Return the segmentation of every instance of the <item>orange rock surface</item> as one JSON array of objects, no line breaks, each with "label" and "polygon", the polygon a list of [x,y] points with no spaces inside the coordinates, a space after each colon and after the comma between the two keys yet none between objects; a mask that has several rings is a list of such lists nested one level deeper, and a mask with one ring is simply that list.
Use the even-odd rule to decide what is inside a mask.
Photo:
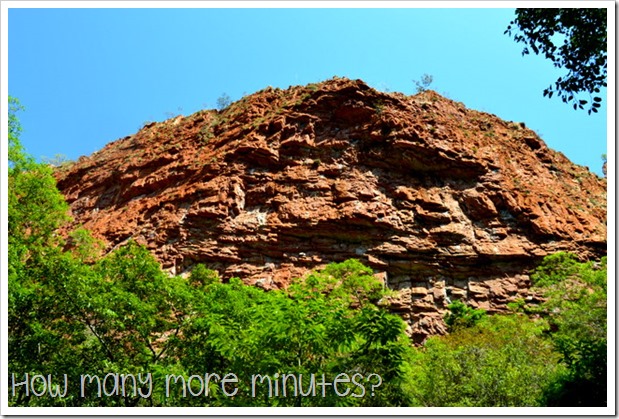
[{"label": "orange rock surface", "polygon": [[548,148],[542,140],[522,123],[506,122],[491,114],[475,111],[430,91],[411,96],[376,91],[361,81],[336,78],[324,82],[282,90],[269,88],[245,97],[222,111],[210,110],[151,124],[56,173],[60,190],[69,202],[75,226],[80,224],[105,241],[109,251],[131,239],[146,245],[165,268],[178,275],[200,262],[217,271],[225,279],[235,276],[268,289],[287,286],[291,279],[331,262],[357,258],[374,270],[396,292],[389,303],[409,324],[408,333],[419,343],[429,335],[446,332],[442,318],[450,301],[458,299],[493,312],[505,311],[507,302],[530,297],[528,272],[546,255],[561,250],[573,251],[584,259],[606,255],[606,180],[571,162],[562,154]]}]

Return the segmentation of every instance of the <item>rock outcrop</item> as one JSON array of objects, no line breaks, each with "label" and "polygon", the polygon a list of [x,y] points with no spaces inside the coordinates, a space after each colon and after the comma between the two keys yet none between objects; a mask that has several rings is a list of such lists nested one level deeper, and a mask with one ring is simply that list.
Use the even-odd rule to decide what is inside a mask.
[{"label": "rock outcrop", "polygon": [[413,96],[375,91],[359,80],[337,79],[285,90],[269,88],[245,97],[222,111],[209,110],[146,125],[137,133],[109,144],[105,148],[57,172],[58,186],[70,204],[75,226],[80,224],[105,241],[108,251],[132,239],[147,246],[167,270],[180,275],[199,262],[219,271],[224,279],[236,276],[265,288],[285,287],[291,279],[330,262],[356,257],[372,268],[396,292],[390,306],[409,323],[409,333],[417,343],[429,335],[446,332],[442,318],[450,301],[460,299],[494,313],[505,310],[508,302],[518,298],[530,298],[528,272],[547,254],[566,249],[588,259],[606,254],[606,182],[550,148],[522,123],[506,122],[490,114],[473,110],[430,91]]}]

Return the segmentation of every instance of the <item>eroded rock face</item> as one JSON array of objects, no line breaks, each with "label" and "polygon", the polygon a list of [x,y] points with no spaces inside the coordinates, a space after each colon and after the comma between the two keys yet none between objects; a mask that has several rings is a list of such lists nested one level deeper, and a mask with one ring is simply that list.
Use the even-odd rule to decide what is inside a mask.
[{"label": "eroded rock face", "polygon": [[396,293],[390,307],[409,323],[409,334],[419,343],[429,335],[446,332],[442,318],[450,301],[460,299],[493,312],[503,311],[510,300],[530,297],[528,271],[548,254],[565,249],[588,259],[606,254],[606,181],[547,147],[537,135],[522,124],[503,121],[490,114],[474,111],[430,91],[414,96],[380,93],[360,81],[333,79],[322,83],[282,90],[269,88],[241,99],[222,112],[205,111],[152,124],[57,173],[59,187],[70,204],[74,220],[104,240],[110,250],[131,238],[147,246],[167,270],[179,274],[202,262],[226,278],[236,276],[266,288],[285,287],[292,279],[330,262],[358,258],[377,272]]}]

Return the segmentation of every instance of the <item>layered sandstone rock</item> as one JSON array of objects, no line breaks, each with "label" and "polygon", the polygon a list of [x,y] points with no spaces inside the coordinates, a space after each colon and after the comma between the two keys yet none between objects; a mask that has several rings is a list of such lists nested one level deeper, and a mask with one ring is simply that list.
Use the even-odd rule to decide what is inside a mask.
[{"label": "layered sandstone rock", "polygon": [[219,271],[224,279],[236,276],[267,289],[286,286],[291,279],[330,262],[358,257],[398,292],[389,303],[409,323],[409,334],[419,343],[428,335],[446,331],[442,318],[450,301],[460,299],[493,312],[505,310],[506,303],[517,298],[530,298],[528,272],[545,255],[561,250],[573,251],[585,259],[606,254],[606,181],[547,147],[539,137],[520,123],[507,122],[489,114],[475,111],[430,91],[414,96],[377,92],[359,80],[333,79],[322,83],[282,90],[269,88],[244,98],[220,112],[211,110],[148,125],[135,134],[114,142],[57,174],[59,188],[68,199],[74,220],[104,240],[110,250],[132,239],[147,246],[167,270],[180,275],[199,262]]}]

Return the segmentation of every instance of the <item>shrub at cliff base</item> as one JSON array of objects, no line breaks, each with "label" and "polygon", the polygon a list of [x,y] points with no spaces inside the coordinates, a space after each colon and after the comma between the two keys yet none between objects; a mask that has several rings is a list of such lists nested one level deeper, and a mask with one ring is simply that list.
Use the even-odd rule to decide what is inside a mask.
[{"label": "shrub at cliff base", "polygon": [[547,317],[553,331],[551,338],[569,372],[556,393],[549,396],[549,404],[561,406],[606,406],[607,402],[607,258],[603,257],[599,262],[578,262],[574,255],[562,252],[547,257],[531,278],[535,286],[545,293],[547,300],[538,311]]},{"label": "shrub at cliff base", "polygon": [[429,406],[544,406],[546,393],[565,373],[565,368],[559,364],[559,354],[554,351],[552,343],[542,336],[547,327],[543,321],[533,321],[522,315],[497,315],[482,317],[474,326],[457,329],[448,336],[429,338],[423,348],[416,350],[409,362],[410,367],[406,390],[411,394],[414,405]]},{"label": "shrub at cliff base", "polygon": [[[239,279],[232,279],[229,284],[211,284],[201,289],[202,296],[196,302],[194,319],[184,331],[184,340],[175,354],[184,370],[232,371],[237,374],[241,383],[238,395],[231,398],[218,393],[212,403],[219,405],[310,406],[367,405],[396,405],[404,403],[400,385],[403,354],[408,349],[408,341],[403,331],[404,325],[401,319],[376,306],[368,297],[380,295],[381,285],[372,275],[372,271],[354,259],[338,264],[332,264],[320,272],[313,272],[308,277],[293,284],[287,290],[265,292],[255,287],[243,285]],[[269,396],[269,385],[258,385],[254,396],[251,386],[251,376],[258,373],[275,377],[287,374],[305,378],[301,390],[307,394],[312,373],[321,382],[323,373],[326,380],[332,382],[338,374],[359,374],[366,380],[370,374],[379,374],[382,384],[372,397],[368,383],[364,397],[353,396],[362,394],[361,388],[352,385],[340,384],[339,394],[349,393],[348,397],[341,397],[329,386],[323,394],[321,387],[308,396],[301,396],[298,385],[290,384],[286,389],[280,388],[278,397]]]},{"label": "shrub at cliff base", "polygon": [[[60,252],[36,266],[28,265],[10,286],[11,299],[9,348],[10,370],[20,377],[25,373],[61,377],[66,373],[72,386],[64,398],[34,397],[21,387],[10,401],[12,405],[129,406],[287,406],[398,405],[406,403],[401,387],[403,355],[409,347],[402,320],[360,296],[367,290],[376,290],[379,285],[369,269],[354,261],[331,265],[325,271],[312,274],[308,281],[300,281],[285,291],[265,291],[233,279],[228,283],[212,282],[205,286],[195,278],[167,277],[144,247],[131,242],[89,267],[70,254]],[[110,372],[122,374],[152,373],[155,386],[148,399],[134,394],[100,397],[92,385],[83,397],[78,387],[82,374],[104,376]],[[207,373],[234,373],[238,380],[233,398],[216,386],[196,397],[178,385],[170,392],[165,389],[166,375],[173,374],[186,378]],[[302,384],[283,386],[276,393],[265,383],[252,387],[252,376],[258,374],[274,381],[285,373],[306,380]],[[350,377],[356,374],[364,389],[351,382],[340,383],[337,394],[332,386],[318,387],[317,382],[333,383],[340,373]],[[342,277],[333,277],[326,272],[340,271]],[[372,383],[381,389],[371,395]],[[194,395],[200,393],[200,389],[192,387]]]},{"label": "shrub at cliff base", "polygon": [[451,330],[448,336],[430,338],[423,347],[417,349],[407,363],[409,370],[404,391],[410,396],[413,404],[427,406],[607,406],[607,283],[606,256],[598,262],[579,262],[574,255],[561,252],[547,257],[531,276],[536,289],[544,294],[547,300],[539,306],[528,306],[521,301],[511,305],[522,313],[517,314],[488,316],[459,302],[453,302],[446,318]]}]

